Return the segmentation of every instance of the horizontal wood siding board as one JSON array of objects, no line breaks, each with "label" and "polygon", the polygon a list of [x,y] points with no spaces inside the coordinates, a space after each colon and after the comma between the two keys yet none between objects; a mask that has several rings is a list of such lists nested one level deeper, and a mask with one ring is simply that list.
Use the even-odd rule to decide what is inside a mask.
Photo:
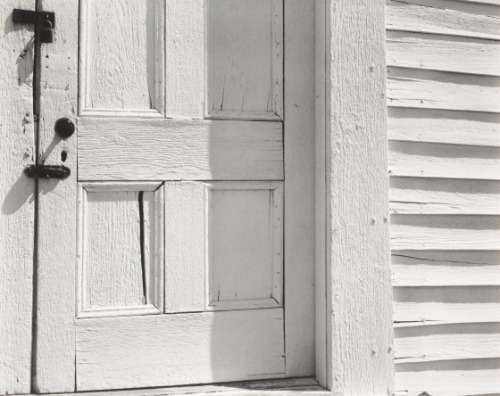
[{"label": "horizontal wood siding board", "polygon": [[457,0],[455,1],[465,2],[463,3],[481,4],[489,4],[499,6],[500,4],[500,0]]},{"label": "horizontal wood siding board", "polygon": [[389,107],[388,112],[388,132],[390,140],[409,141],[417,143],[422,142],[480,146],[487,146],[500,147],[500,114],[496,113],[472,112],[429,109],[403,108]]},{"label": "horizontal wood siding board", "polygon": [[500,240],[500,82],[500,13],[500,0],[390,0],[386,8],[388,82],[387,88],[389,153],[392,266],[393,277],[396,372],[396,395],[438,395],[451,396],[498,394],[500,386],[500,251],[496,250]]},{"label": "horizontal wood siding board", "polygon": [[444,2],[440,2],[440,7],[425,5],[415,4],[398,0],[399,1],[388,1],[386,9],[386,26],[388,30],[396,30],[412,32],[423,32],[458,36],[482,38],[496,40],[500,39],[499,19],[497,15],[488,14],[484,15],[467,12],[467,7],[460,9],[450,9],[450,6],[455,6],[452,1]]},{"label": "horizontal wood siding board", "polygon": [[387,102],[390,107],[398,107],[423,108],[466,111],[491,112],[496,113],[500,112],[500,78],[489,76],[475,76],[463,74],[388,67]]},{"label": "horizontal wood siding board", "polygon": [[486,4],[500,6],[500,0],[455,0],[458,1],[467,3]]},{"label": "horizontal wood siding board", "polygon": [[389,145],[389,172],[391,176],[397,176],[433,178],[500,180],[500,149],[495,147],[486,147],[453,145],[426,143],[415,144],[411,142],[391,141]]},{"label": "horizontal wood siding board", "polygon": [[500,237],[500,216],[475,216],[431,215],[392,215],[391,220],[391,245],[392,249],[430,250],[434,249],[449,250],[497,250]]},{"label": "horizontal wood siding board", "polygon": [[466,285],[477,286],[500,285],[500,265],[482,266],[467,268],[452,266],[437,266],[423,264],[410,266],[393,264],[392,268],[393,272],[393,286],[412,286],[416,287],[429,286],[461,286]]},{"label": "horizontal wood siding board", "polygon": [[283,142],[281,122],[247,121],[176,121],[161,119],[138,119],[116,118],[104,119],[89,117],[82,117],[79,124],[79,180],[86,180],[184,180],[279,180],[283,178]]},{"label": "horizontal wood siding board", "polygon": [[395,363],[423,362],[443,360],[500,358],[500,323],[490,323],[468,324],[454,324],[438,326],[427,326],[399,328],[395,329]]},{"label": "horizontal wood siding board", "polygon": [[500,388],[500,369],[484,367],[484,364],[475,360],[462,369],[447,368],[430,370],[424,370],[421,364],[417,366],[415,363],[410,366],[416,371],[400,371],[400,367],[409,366],[409,364],[401,364],[396,366],[396,396],[419,396],[427,394],[429,395],[450,396],[460,396],[467,395],[471,396],[488,395],[497,395]]},{"label": "horizontal wood siding board", "polygon": [[460,303],[462,304],[432,302],[426,303],[396,302],[394,305],[394,328],[403,327],[432,326],[436,325],[466,323],[496,323],[500,322],[500,303]]},{"label": "horizontal wood siding board", "polygon": [[390,206],[391,214],[439,214],[450,215],[454,214],[463,215],[500,215],[500,182],[487,180],[450,179],[407,177],[391,177]]},{"label": "horizontal wood siding board", "polygon": [[449,286],[500,286],[500,251],[453,251],[449,252],[443,251],[393,251],[392,256],[393,286],[424,287]]},{"label": "horizontal wood siding board", "polygon": [[397,287],[393,288],[394,296],[394,322],[396,327],[407,327],[437,325],[453,323],[479,323],[500,322],[500,286],[478,286],[430,287]]},{"label": "horizontal wood siding board", "polygon": [[387,43],[387,65],[397,67],[481,75],[500,76],[499,60],[500,56],[500,42],[489,40],[456,37],[402,32],[388,32]]}]

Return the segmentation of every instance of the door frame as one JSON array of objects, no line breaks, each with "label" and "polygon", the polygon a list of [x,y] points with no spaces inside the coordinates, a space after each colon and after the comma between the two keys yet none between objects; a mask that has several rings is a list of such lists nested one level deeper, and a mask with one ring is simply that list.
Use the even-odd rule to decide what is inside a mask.
[{"label": "door frame", "polygon": [[316,0],[316,202],[316,378],[321,385],[334,392],[369,395],[394,394],[394,373],[391,272],[389,233],[389,179],[387,163],[388,147],[387,132],[385,32],[385,2],[381,0]]},{"label": "door frame", "polygon": [[[388,188],[385,90],[385,33],[383,0],[315,0],[315,78],[316,82],[315,175],[316,228],[315,269],[315,376],[321,385],[333,391],[363,394],[392,394],[394,378],[392,345],[393,341],[388,223]],[[0,372],[0,393],[29,393],[31,389],[31,345],[25,336],[32,331],[32,307],[25,302],[31,300],[34,291],[31,281],[33,273],[29,258],[8,254],[14,250],[25,251],[33,242],[31,238],[9,239],[9,247],[2,246],[0,271],[10,283],[4,288],[5,293],[14,293],[18,298],[4,298],[5,304],[0,305],[0,318],[16,317],[16,337],[10,334],[0,348],[4,368]],[[18,154],[2,145],[2,169],[9,169],[2,176],[2,187],[18,177],[23,164],[12,165]],[[1,35],[1,47],[10,52],[16,51],[32,34],[27,28]],[[2,235],[24,235],[26,222],[7,221],[7,214],[0,213]],[[8,20],[10,8],[19,7],[19,0],[8,0],[1,9],[3,20]],[[0,98],[3,109],[19,111],[19,104],[5,96]],[[3,75],[2,82],[8,87],[15,76]],[[24,212],[32,212],[33,202],[25,201]],[[70,116],[75,103],[65,102],[66,110]],[[1,332],[13,332],[12,328],[2,322]],[[71,155],[76,139],[64,147]],[[23,111],[29,112],[31,103],[25,103]],[[289,3],[302,3],[302,0],[284,0]],[[21,131],[27,120],[19,121]],[[22,183],[29,184],[25,176],[21,176]],[[48,9],[51,2],[47,0],[43,5]],[[70,90],[68,96],[77,94]]]}]

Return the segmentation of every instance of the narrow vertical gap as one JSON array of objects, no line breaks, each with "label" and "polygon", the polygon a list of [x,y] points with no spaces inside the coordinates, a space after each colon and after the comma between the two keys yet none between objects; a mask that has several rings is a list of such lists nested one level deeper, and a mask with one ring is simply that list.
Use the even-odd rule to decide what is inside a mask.
[{"label": "narrow vertical gap", "polygon": [[142,281],[144,302],[147,304],[148,303],[146,286],[146,279],[145,256],[145,245],[144,216],[144,192],[140,191],[138,194],[139,218],[139,222],[140,232],[139,236],[140,242],[141,267],[142,273]]},{"label": "narrow vertical gap", "polygon": [[[41,52],[40,29],[39,24],[34,24],[34,31],[35,36],[34,43],[33,89],[33,106],[35,154],[34,197],[34,226],[33,249],[32,297],[32,327],[31,350],[31,381],[30,388],[33,393],[37,392],[37,381],[36,377],[37,373],[38,317],[38,289],[39,279],[38,274],[39,234],[39,179],[36,170],[39,165],[40,159],[40,94],[41,87],[40,83],[41,79]],[[35,0],[35,11],[42,11],[42,0]]]},{"label": "narrow vertical gap", "polygon": [[286,263],[286,214],[286,160],[286,144],[285,146],[286,137],[285,133],[286,129],[286,88],[286,73],[285,62],[287,42],[286,35],[286,12],[285,1],[281,0],[282,14],[282,66],[282,76],[283,80],[282,85],[282,142],[283,151],[282,155],[283,161],[283,185],[282,206],[283,210],[281,218],[282,224],[282,280],[282,296],[283,322],[283,341],[284,365],[285,375],[287,372],[287,358],[286,347],[287,343],[286,332]]}]

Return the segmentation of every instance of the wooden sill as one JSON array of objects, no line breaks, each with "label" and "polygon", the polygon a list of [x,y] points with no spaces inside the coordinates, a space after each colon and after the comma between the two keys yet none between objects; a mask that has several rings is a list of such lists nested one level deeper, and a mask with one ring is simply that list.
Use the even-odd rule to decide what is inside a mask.
[{"label": "wooden sill", "polygon": [[[311,377],[299,378],[236,382],[221,384],[169,387],[126,390],[115,390],[90,392],[62,393],[57,394],[57,396],[157,396],[183,395],[198,396],[210,396],[214,395],[231,396],[252,396],[256,395],[263,396],[299,396],[303,395],[326,396],[342,396],[342,393],[334,393],[327,390],[318,385],[317,381]],[[52,394],[47,394],[44,396],[49,396]]]}]

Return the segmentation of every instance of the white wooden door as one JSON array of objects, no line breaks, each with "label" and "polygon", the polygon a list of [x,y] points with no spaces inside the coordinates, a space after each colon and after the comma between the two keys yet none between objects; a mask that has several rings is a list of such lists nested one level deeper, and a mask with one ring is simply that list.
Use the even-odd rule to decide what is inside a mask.
[{"label": "white wooden door", "polygon": [[[309,2],[273,0],[71,0],[43,0],[44,10],[56,11],[55,43],[44,45],[42,84],[42,151],[47,163],[63,163],[72,169],[71,177],[63,181],[41,181],[38,246],[37,313],[35,385],[38,392],[146,387],[311,375],[314,371],[313,279],[314,233],[312,185],[313,157],[313,7]],[[77,134],[63,142],[53,134],[53,122],[60,117],[70,117],[77,123]],[[283,87],[286,72],[295,83]]]}]

